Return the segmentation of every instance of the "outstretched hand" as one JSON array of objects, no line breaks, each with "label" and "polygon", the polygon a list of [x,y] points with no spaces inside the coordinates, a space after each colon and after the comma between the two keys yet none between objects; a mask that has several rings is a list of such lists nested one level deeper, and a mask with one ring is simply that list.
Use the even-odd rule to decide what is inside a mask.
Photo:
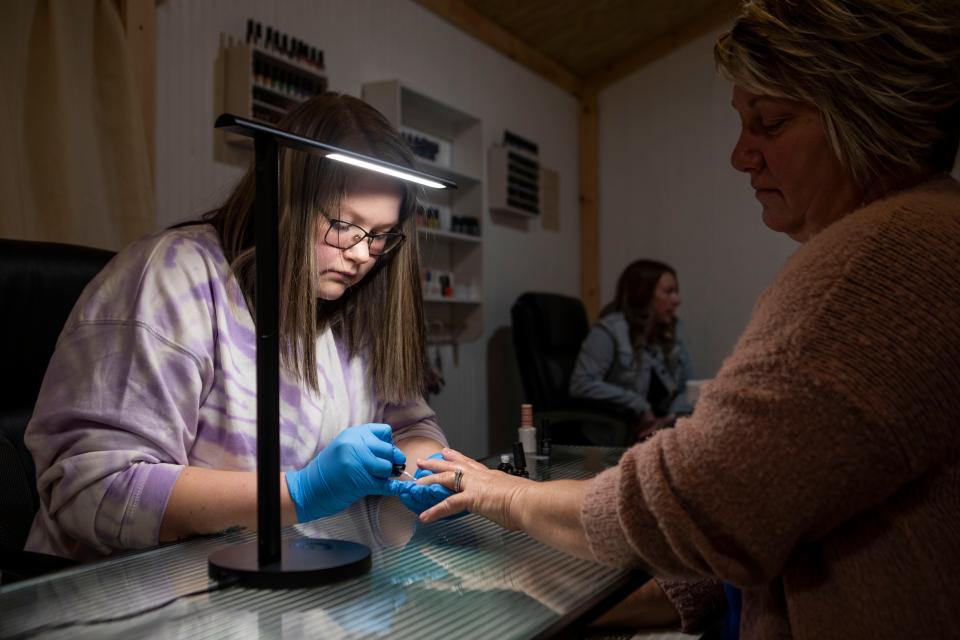
[{"label": "outstretched hand", "polygon": [[428,523],[466,511],[480,514],[508,529],[515,530],[520,527],[519,520],[510,508],[518,498],[533,482],[490,469],[478,462],[452,449],[444,449],[442,453],[443,459],[418,460],[418,466],[433,473],[417,480],[417,485],[427,490],[431,487],[441,486],[451,491],[455,489],[456,471],[462,470],[459,490],[441,502],[421,513],[420,521]]},{"label": "outstretched hand", "polygon": [[[418,515],[453,495],[452,491],[440,484],[425,486],[411,482],[402,484],[400,492],[397,494],[401,501],[409,510]],[[415,480],[434,474],[430,470],[419,468],[413,476]],[[428,457],[428,460],[443,459],[442,452],[437,452]],[[466,515],[464,511],[449,518],[454,518]]]}]

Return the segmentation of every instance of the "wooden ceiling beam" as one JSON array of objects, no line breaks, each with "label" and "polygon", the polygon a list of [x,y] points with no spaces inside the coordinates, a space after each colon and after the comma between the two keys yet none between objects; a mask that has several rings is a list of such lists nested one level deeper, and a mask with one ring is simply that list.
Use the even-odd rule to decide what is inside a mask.
[{"label": "wooden ceiling beam", "polygon": [[601,67],[587,76],[583,83],[585,92],[600,92],[605,88],[623,79],[680,47],[720,26],[730,24],[737,15],[742,7],[740,0],[718,0],[711,7],[677,29],[661,36],[614,62]]},{"label": "wooden ceiling beam", "polygon": [[552,59],[532,47],[461,0],[416,0],[419,4],[496,50],[575,95],[579,95],[582,83],[579,77]]},{"label": "wooden ceiling beam", "polygon": [[591,323],[598,317],[601,305],[600,290],[600,248],[599,233],[600,217],[599,200],[599,130],[597,93],[588,93],[581,97],[579,108],[578,137],[579,156],[578,160],[579,172],[579,221],[580,293]]}]

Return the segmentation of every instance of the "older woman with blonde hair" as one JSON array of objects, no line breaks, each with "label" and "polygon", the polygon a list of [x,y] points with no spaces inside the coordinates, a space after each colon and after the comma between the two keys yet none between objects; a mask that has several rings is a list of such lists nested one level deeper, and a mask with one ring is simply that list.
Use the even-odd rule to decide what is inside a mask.
[{"label": "older woman with blonde hair", "polygon": [[421,516],[426,522],[467,508],[577,555],[613,565],[638,567],[658,576],[716,577],[742,590],[740,635],[749,638],[926,638],[955,636],[960,625],[960,550],[956,533],[960,528],[960,366],[960,184],[950,177],[960,137],[960,6],[956,0],[752,0],[714,48],[717,65],[734,84],[733,103],[743,127],[730,160],[750,178],[766,225],[803,243],[759,299],[747,328],[713,382],[704,387],[695,415],[626,452],[619,465],[588,481],[530,482],[490,470],[454,452],[426,465],[436,474],[422,481],[462,490]]}]

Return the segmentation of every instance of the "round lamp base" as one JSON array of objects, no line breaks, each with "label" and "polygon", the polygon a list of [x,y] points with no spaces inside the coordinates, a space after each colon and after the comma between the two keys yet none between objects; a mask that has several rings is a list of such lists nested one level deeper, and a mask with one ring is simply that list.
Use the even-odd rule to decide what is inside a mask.
[{"label": "round lamp base", "polygon": [[211,578],[217,580],[236,578],[241,586],[260,588],[292,588],[322,585],[359,576],[369,571],[371,564],[370,549],[364,545],[348,541],[327,539],[296,538],[281,540],[281,562],[260,566],[258,560],[258,545],[256,541],[223,549],[208,557],[208,573]]}]

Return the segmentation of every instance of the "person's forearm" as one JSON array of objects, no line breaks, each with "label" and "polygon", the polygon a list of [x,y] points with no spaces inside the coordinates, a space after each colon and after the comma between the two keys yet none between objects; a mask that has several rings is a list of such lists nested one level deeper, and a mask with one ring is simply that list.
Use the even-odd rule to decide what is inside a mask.
[{"label": "person's forearm", "polygon": [[[405,438],[401,436],[395,443],[397,447],[405,454],[407,462],[406,470],[411,476],[415,475],[418,468],[415,462],[419,459],[426,459],[431,455],[442,450],[444,445],[437,441],[427,437],[421,436],[416,436]],[[405,475],[402,479],[409,480]]]},{"label": "person's forearm", "polygon": [[581,509],[588,485],[587,481],[565,480],[538,483],[534,482],[525,483],[512,499],[509,508],[512,521],[532,537],[572,555],[589,560],[593,560],[581,523]]},{"label": "person's forearm", "polygon": [[[257,522],[257,473],[250,472],[226,471],[187,466],[183,470],[174,486],[161,523],[160,542],[166,542],[194,535],[214,533],[239,525],[256,530]],[[286,526],[296,523],[296,512],[282,473],[280,477],[281,525]]]}]

